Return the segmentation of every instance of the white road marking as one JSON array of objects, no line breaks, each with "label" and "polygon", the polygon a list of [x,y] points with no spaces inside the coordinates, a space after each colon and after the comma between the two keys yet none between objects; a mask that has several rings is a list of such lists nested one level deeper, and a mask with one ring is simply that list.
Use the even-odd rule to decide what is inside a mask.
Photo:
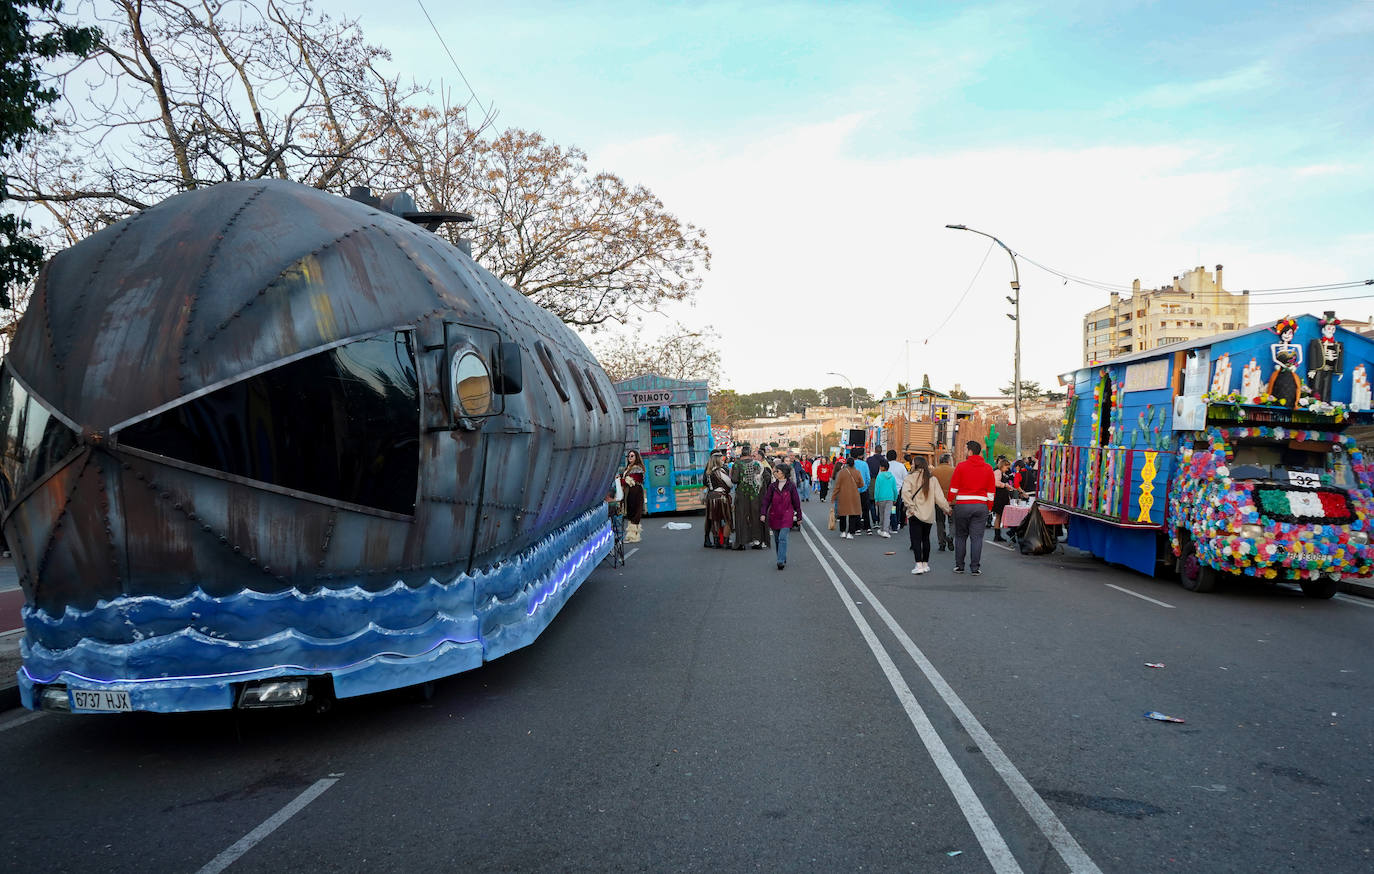
[{"label": "white road marking", "polygon": [[1114,584],[1106,583],[1105,586],[1166,608],[1175,609],[1175,606],[1149,597]]},{"label": "white road marking", "polygon": [[827,561],[821,554],[813,537],[803,529],[803,537],[825,572],[879,664],[932,760],[946,782],[991,865],[997,872],[1022,872],[1021,868],[989,815],[893,661],[877,637],[872,627],[864,618]]},{"label": "white road marking", "polygon": [[637,552],[639,551],[640,547],[635,547],[627,552],[624,557],[627,560]]},{"label": "white road marking", "polygon": [[197,874],[218,874],[255,846],[338,781],[337,777],[320,779],[271,817],[220,854],[200,870]]},{"label": "white road marking", "polygon": [[[820,541],[877,613],[980,749],[988,762],[995,770],[1072,872],[1079,874],[1101,874],[1100,870],[1054,813],[1028,782],[923,653],[870,590],[828,543]],[[815,530],[815,526],[808,518],[807,522]]]},{"label": "white road marking", "polygon": [[6,731],[20,726],[46,715],[42,712],[31,712],[27,714],[0,724],[0,732]]},{"label": "white road marking", "polygon": [[1356,604],[1363,607],[1374,607],[1374,601],[1367,599],[1350,596],[1342,593],[1338,593],[1334,597],[1338,600],[1349,603]]}]

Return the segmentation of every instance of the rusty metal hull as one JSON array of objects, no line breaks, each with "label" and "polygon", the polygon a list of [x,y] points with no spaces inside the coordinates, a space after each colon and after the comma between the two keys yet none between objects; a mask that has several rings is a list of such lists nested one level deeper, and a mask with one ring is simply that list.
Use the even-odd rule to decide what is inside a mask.
[{"label": "rusty metal hull", "polygon": [[[21,691],[30,707],[45,685],[127,690],[133,709],[178,710],[230,707],[241,684],[276,675],[329,677],[338,695],[377,691],[466,670],[534,639],[610,544],[602,502],[623,442],[624,422],[607,375],[573,332],[438,237],[377,209],[289,182],[227,183],[171,198],[62,252],[47,264],[5,364],[3,406],[4,527],[26,596]],[[519,392],[493,393],[502,343],[519,347]]]}]

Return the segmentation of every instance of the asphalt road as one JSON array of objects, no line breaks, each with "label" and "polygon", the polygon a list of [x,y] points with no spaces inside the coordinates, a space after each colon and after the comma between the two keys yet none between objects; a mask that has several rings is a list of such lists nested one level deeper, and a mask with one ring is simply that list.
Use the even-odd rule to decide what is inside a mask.
[{"label": "asphalt road", "polygon": [[[447,870],[514,871],[1367,871],[1374,867],[1374,667],[1370,663],[1374,608],[1346,596],[1319,603],[1288,589],[1244,588],[1199,595],[1076,555],[1023,557],[987,544],[982,577],[954,576],[947,554],[934,554],[934,573],[914,578],[904,538],[841,541],[824,530],[823,504],[810,503],[807,534],[793,533],[789,567],[777,572],[771,552],[702,550],[699,516],[690,531],[667,531],[653,518],[627,568],[599,568],[535,645],[438,686],[432,701],[400,693],[344,702],[327,714],[73,716],[0,713],[0,762],[9,796],[0,816],[0,857],[17,869],[53,871],[336,871]],[[1184,718],[1183,725],[1146,720],[1146,710]]]}]

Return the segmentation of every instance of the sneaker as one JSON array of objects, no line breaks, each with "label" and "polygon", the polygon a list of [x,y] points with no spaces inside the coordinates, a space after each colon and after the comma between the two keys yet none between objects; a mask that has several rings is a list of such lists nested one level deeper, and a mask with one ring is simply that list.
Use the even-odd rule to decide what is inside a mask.
[{"label": "sneaker", "polygon": [[964,567],[957,566],[953,569],[955,574],[964,574]]},{"label": "sneaker", "polygon": [[884,530],[879,532],[879,536],[890,539],[892,534]]},{"label": "sneaker", "polygon": [[777,564],[777,569],[780,571],[784,569],[785,567],[785,563],[780,562],[778,563]]},{"label": "sneaker", "polygon": [[930,566],[928,562],[921,562],[921,572],[922,574],[930,572]]},{"label": "sneaker", "polygon": [[923,573],[921,569],[921,565],[919,563],[912,569],[911,574],[916,575]]},{"label": "sneaker", "polygon": [[981,575],[981,571],[979,569],[975,569],[971,571],[971,575],[975,576],[979,576]]}]

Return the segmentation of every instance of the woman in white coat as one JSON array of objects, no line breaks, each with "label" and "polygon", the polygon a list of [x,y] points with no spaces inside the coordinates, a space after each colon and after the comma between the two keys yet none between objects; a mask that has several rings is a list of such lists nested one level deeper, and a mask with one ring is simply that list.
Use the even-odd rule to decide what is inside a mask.
[{"label": "woman in white coat", "polygon": [[912,472],[904,479],[900,493],[902,504],[908,517],[908,526],[911,548],[915,557],[915,565],[911,573],[920,575],[929,572],[930,534],[937,507],[947,514],[952,511],[940,483],[931,473],[928,461],[923,457],[914,458]]}]

